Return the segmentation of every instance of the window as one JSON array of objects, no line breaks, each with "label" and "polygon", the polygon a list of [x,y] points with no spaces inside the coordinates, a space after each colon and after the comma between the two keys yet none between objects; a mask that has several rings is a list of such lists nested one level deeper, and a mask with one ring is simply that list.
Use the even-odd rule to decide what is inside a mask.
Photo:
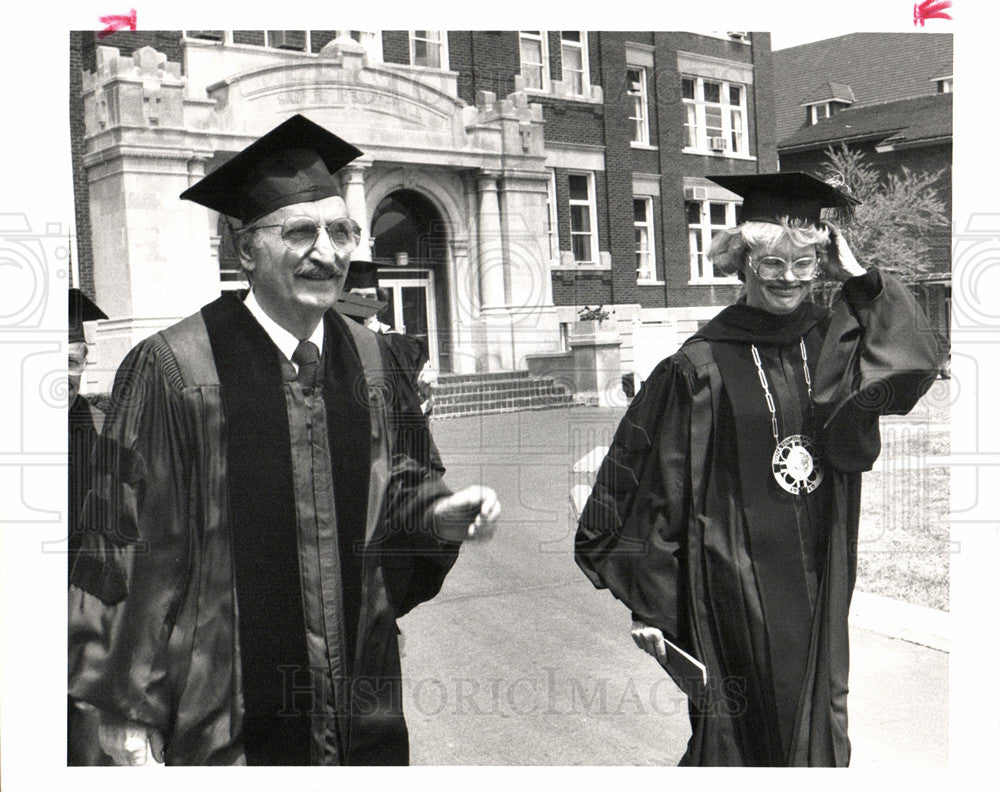
[{"label": "window", "polygon": [[589,89],[589,77],[586,33],[581,31],[561,31],[561,54],[563,81],[568,85],[570,94],[581,96]]},{"label": "window", "polygon": [[571,242],[571,250],[576,263],[595,263],[597,249],[596,226],[596,215],[594,199],[593,173],[586,174],[572,174],[568,175]]},{"label": "window", "polygon": [[947,77],[936,80],[937,90],[938,93],[949,93],[953,91],[953,77]]},{"label": "window", "polygon": [[521,75],[525,88],[529,90],[547,90],[549,77],[546,36],[540,31],[519,31],[520,46]]},{"label": "window", "polygon": [[409,37],[410,43],[410,59],[411,65],[442,69],[448,69],[447,52],[447,40],[445,31],[410,31]]},{"label": "window", "polygon": [[836,112],[849,106],[846,102],[830,101],[828,102],[820,103],[807,106],[808,124],[813,125],[826,118],[832,117]]},{"label": "window", "polygon": [[653,214],[651,197],[634,198],[634,218],[636,257],[636,275],[638,281],[652,281],[656,279],[655,262],[655,255],[653,239]]},{"label": "window", "polygon": [[555,170],[550,170],[547,186],[546,205],[547,239],[548,237],[548,253],[550,261],[559,262],[558,229],[555,176]]},{"label": "window", "polygon": [[716,276],[707,255],[712,239],[716,233],[736,225],[735,218],[735,203],[714,201],[687,201],[685,205],[688,229],[691,275],[692,282],[729,282],[735,280],[735,276],[729,277]]},{"label": "window", "polygon": [[748,142],[746,130],[746,85],[692,76],[683,76],[682,81],[682,99],[686,109],[685,132],[685,147],[703,152],[748,154]]},{"label": "window", "polygon": [[627,92],[632,101],[630,109],[630,119],[633,125],[632,142],[644,145],[649,145],[648,103],[646,75],[646,69],[642,67],[627,67]]}]

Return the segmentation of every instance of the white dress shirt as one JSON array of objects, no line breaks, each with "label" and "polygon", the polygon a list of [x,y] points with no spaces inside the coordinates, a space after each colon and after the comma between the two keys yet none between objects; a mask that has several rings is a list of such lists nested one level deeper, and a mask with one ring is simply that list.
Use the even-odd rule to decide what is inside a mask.
[{"label": "white dress shirt", "polygon": [[[298,374],[298,365],[292,360],[292,356],[300,340],[278,324],[267,314],[256,299],[252,288],[245,300],[244,304],[281,352],[292,364]],[[323,351],[324,324],[321,320],[308,340],[315,344],[321,356]]]}]

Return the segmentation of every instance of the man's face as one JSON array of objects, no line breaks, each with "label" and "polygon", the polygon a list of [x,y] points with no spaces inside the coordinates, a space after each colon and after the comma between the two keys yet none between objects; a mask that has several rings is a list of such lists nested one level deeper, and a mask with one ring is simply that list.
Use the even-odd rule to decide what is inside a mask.
[{"label": "man's face", "polygon": [[[341,293],[353,250],[350,246],[336,247],[325,227],[334,220],[349,218],[343,198],[333,196],[318,201],[291,205],[278,209],[253,223],[258,227],[248,251],[242,252],[244,268],[252,273],[253,292],[261,305],[279,324],[299,324],[316,320],[335,303]],[[307,218],[319,225],[319,232],[313,244],[297,242],[292,238],[282,236],[282,226],[294,218]]]},{"label": "man's face", "polygon": [[68,368],[68,383],[69,387],[68,404],[72,405],[75,401],[79,393],[81,377],[86,363],[87,353],[87,347],[85,343],[79,342],[73,342],[69,344]]}]

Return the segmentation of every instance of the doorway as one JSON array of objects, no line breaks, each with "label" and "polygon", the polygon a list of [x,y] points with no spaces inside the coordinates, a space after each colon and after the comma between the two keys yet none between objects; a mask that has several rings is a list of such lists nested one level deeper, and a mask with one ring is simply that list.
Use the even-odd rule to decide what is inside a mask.
[{"label": "doorway", "polygon": [[400,189],[381,199],[374,212],[371,228],[372,258],[377,267],[379,288],[386,290],[390,306],[385,321],[398,330],[426,340],[431,362],[442,371],[451,371],[451,348],[448,289],[447,225],[436,208],[427,197],[414,190]]}]

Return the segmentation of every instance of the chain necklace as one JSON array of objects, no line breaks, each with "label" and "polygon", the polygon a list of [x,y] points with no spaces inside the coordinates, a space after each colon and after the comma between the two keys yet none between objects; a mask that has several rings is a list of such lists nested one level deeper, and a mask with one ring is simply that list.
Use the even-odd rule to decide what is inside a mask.
[{"label": "chain necklace", "polygon": [[[776,446],[772,459],[772,473],[780,486],[791,494],[809,493],[815,490],[823,480],[823,469],[817,447],[811,438],[803,434],[792,435],[780,440],[775,405],[762,364],[759,352],[755,344],[751,344],[751,350],[770,414],[772,432]],[[810,411],[812,406],[811,378],[808,366],[807,355],[804,338],[800,338],[800,351],[809,401]]]}]

